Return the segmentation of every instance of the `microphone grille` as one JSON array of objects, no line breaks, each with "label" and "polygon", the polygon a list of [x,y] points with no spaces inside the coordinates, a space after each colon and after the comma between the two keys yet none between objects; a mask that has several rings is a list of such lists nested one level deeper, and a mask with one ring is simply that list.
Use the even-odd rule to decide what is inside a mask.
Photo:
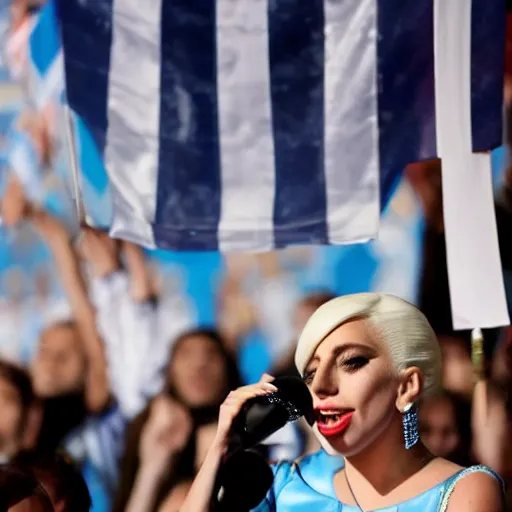
[{"label": "microphone grille", "polygon": [[279,393],[273,393],[267,396],[268,402],[277,404],[283,407],[287,410],[288,416],[288,421],[295,421],[299,419],[302,415],[301,411],[292,403],[286,400],[283,400],[279,395]]},{"label": "microphone grille", "polygon": [[289,409],[290,417],[298,416],[295,419],[303,415],[311,426],[315,421],[312,397],[310,392],[303,380],[297,377],[281,377],[272,382],[278,389],[277,396],[286,404],[285,407]]}]

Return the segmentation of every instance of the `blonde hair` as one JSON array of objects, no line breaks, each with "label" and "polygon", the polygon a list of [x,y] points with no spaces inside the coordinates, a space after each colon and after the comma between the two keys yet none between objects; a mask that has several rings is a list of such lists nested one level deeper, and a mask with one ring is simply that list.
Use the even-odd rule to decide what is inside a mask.
[{"label": "blonde hair", "polygon": [[351,320],[364,319],[367,324],[388,347],[398,372],[414,365],[420,369],[424,377],[424,381],[421,397],[437,393],[441,387],[442,369],[441,352],[436,336],[427,319],[416,307],[406,301],[394,296],[380,293],[359,293],[335,298],[318,308],[308,321],[299,339],[295,355],[295,362],[299,373],[303,375],[306,367],[319,344],[338,327]]}]

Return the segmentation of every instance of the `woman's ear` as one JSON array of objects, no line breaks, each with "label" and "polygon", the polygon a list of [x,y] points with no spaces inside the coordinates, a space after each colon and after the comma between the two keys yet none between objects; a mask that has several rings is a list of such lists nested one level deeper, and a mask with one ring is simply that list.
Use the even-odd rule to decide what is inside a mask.
[{"label": "woman's ear", "polygon": [[401,373],[401,381],[397,393],[396,406],[399,411],[403,412],[406,406],[417,401],[421,394],[424,382],[424,378],[421,370],[417,367],[409,367]]}]

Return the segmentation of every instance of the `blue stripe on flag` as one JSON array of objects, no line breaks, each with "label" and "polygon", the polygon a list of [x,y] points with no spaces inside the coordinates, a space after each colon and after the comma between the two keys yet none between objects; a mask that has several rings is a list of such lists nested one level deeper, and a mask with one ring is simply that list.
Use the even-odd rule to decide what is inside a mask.
[{"label": "blue stripe on flag", "polygon": [[506,0],[472,0],[471,41],[471,102],[473,151],[487,151],[502,145],[502,124],[495,121],[502,117],[503,107],[503,75],[505,64],[506,19],[504,15],[506,7]]},{"label": "blue stripe on flag", "polygon": [[75,116],[76,136],[79,142],[79,146],[77,149],[81,169],[83,177],[91,184],[96,192],[101,194],[106,192],[108,185],[108,177],[102,161],[101,157],[88,129],[84,122],[79,116]]},{"label": "blue stripe on flag", "polygon": [[179,248],[188,250],[213,249],[217,248],[217,231],[220,215],[221,184],[218,125],[216,71],[217,67],[216,50],[216,22],[215,3],[202,0],[175,0],[162,2],[161,90],[159,171],[157,190],[157,205],[154,232],[156,243],[161,248]]},{"label": "blue stripe on flag", "polygon": [[55,6],[52,0],[40,11],[38,21],[33,30],[30,37],[30,52],[32,63],[40,75],[42,75],[49,71],[52,64],[60,51],[61,44],[57,28]]},{"label": "blue stripe on flag", "polygon": [[379,103],[379,118],[381,197],[381,208],[385,209],[405,166],[409,163],[436,157],[435,109],[434,54],[433,18],[433,0],[408,2],[401,0],[380,0],[378,19],[379,41],[378,45]]},{"label": "blue stripe on flag", "polygon": [[81,118],[77,114],[73,115],[76,139],[76,148],[82,183],[82,198],[86,213],[96,228],[108,230],[110,226],[113,216],[113,209],[112,198],[108,176],[105,169],[103,160],[95,142],[91,135],[90,131]]},{"label": "blue stripe on flag", "polygon": [[326,193],[325,189],[326,183],[323,166],[324,102],[324,27],[323,0],[269,0],[269,54],[276,171],[274,217],[275,247],[280,248],[292,243],[310,243],[323,244],[328,242]]},{"label": "blue stripe on flag", "polygon": [[89,127],[100,152],[104,153],[108,121],[107,105],[110,62],[110,52],[112,40],[112,28],[113,0],[96,0],[92,2],[85,2],[81,0],[59,0],[58,11],[61,21],[61,33],[65,54],[65,64],[67,95],[69,103],[77,114],[81,116]]}]

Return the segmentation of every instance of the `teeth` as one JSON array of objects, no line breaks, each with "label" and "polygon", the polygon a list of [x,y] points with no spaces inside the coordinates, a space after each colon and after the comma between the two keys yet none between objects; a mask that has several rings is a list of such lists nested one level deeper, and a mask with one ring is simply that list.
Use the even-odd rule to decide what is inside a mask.
[{"label": "teeth", "polygon": [[331,424],[335,423],[339,420],[340,416],[341,415],[339,411],[321,411],[320,414],[320,419],[323,423],[327,424]]}]

